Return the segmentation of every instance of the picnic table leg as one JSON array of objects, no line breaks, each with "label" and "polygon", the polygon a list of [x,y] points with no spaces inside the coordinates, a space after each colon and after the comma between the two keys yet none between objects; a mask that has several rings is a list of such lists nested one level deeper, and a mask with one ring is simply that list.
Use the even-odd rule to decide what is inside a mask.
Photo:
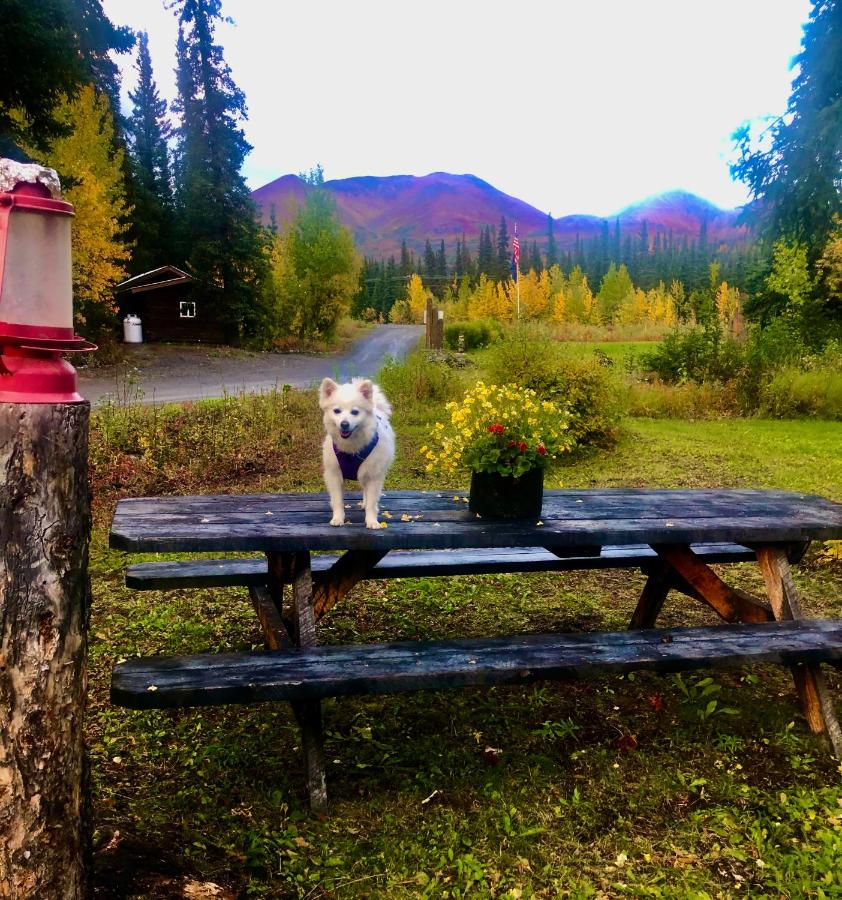
[{"label": "picnic table leg", "polygon": [[[292,621],[294,645],[299,648],[313,647],[316,643],[316,634],[312,577],[309,551],[294,553],[268,554],[270,579],[269,590],[279,617],[283,609],[283,586],[286,581],[292,585]],[[311,807],[315,811],[321,811],[327,808],[327,799],[323,750],[323,733],[320,701],[296,701],[292,706],[301,730],[303,754]]]},{"label": "picnic table leg", "polygon": [[647,571],[647,580],[629,624],[629,630],[651,629],[655,627],[657,617],[660,613],[669,591],[674,586],[671,579],[669,567],[663,564],[656,564]]},{"label": "picnic table leg", "polygon": [[[794,681],[808,725],[814,733],[826,733],[836,758],[842,758],[842,730],[836,717],[824,676],[818,664],[798,664],[791,667]],[[776,621],[804,619],[801,599],[792,578],[786,553],[778,547],[761,547],[756,550],[758,565],[766,585],[767,592]]]}]

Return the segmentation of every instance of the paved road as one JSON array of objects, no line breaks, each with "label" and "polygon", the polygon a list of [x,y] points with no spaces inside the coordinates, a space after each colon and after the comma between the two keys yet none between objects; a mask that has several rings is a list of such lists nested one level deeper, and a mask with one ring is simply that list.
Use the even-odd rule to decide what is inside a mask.
[{"label": "paved road", "polygon": [[[137,369],[132,379],[143,395],[135,397],[145,403],[179,402],[246,392],[258,392],[285,384],[295,387],[309,387],[327,376],[345,380],[356,375],[374,376],[387,355],[402,358],[417,344],[423,333],[422,326],[382,325],[370,330],[343,353],[322,355],[265,353],[239,353],[221,354],[212,348],[157,345],[128,346],[128,367]],[[126,367],[90,374],[80,371],[79,392],[94,405],[106,396],[126,393]]]}]

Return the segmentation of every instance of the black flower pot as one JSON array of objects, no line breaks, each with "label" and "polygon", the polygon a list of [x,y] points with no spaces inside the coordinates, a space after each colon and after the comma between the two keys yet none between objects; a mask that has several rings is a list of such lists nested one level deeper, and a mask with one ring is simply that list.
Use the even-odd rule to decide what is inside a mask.
[{"label": "black flower pot", "polygon": [[518,477],[482,472],[472,472],[469,502],[469,509],[482,517],[495,518],[539,518],[541,514],[543,494],[543,483],[544,469],[535,468]]}]

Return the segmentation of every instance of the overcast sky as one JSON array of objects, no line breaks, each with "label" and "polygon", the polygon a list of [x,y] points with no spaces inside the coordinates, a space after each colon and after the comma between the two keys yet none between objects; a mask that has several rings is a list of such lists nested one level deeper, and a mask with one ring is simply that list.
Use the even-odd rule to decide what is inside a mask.
[{"label": "overcast sky", "polygon": [[[223,10],[235,23],[218,27],[217,37],[250,109],[245,134],[254,148],[243,170],[251,188],[322,163],[328,180],[359,175],[426,174],[433,171],[473,174],[555,216],[576,213],[609,215],[649,195],[676,188],[688,189],[726,208],[746,202],[745,190],[728,175],[732,131],[742,122],[784,112],[793,75],[788,67],[799,46],[810,0],[526,0],[518,3],[493,0],[311,0],[297,4],[284,0],[223,0]],[[155,76],[163,96],[171,100],[175,93],[174,60],[177,21],[161,0],[102,0],[111,21],[148,31]],[[134,84],[133,58],[122,57],[124,92]]]}]

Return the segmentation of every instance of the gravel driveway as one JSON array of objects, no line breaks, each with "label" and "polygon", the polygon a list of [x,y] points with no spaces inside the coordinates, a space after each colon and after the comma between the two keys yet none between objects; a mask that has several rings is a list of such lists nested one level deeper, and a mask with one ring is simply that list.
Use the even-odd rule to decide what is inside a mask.
[{"label": "gravel driveway", "polygon": [[259,353],[200,346],[140,345],[127,347],[127,360],[124,366],[79,373],[79,392],[94,405],[105,396],[125,394],[127,369],[134,369],[131,380],[142,392],[142,403],[179,402],[246,392],[258,392],[286,384],[296,387],[307,387],[318,383],[325,376],[346,380],[354,375],[374,376],[387,355],[402,358],[419,342],[424,327],[411,325],[381,325],[369,331],[346,350],[336,354],[299,354]]}]

